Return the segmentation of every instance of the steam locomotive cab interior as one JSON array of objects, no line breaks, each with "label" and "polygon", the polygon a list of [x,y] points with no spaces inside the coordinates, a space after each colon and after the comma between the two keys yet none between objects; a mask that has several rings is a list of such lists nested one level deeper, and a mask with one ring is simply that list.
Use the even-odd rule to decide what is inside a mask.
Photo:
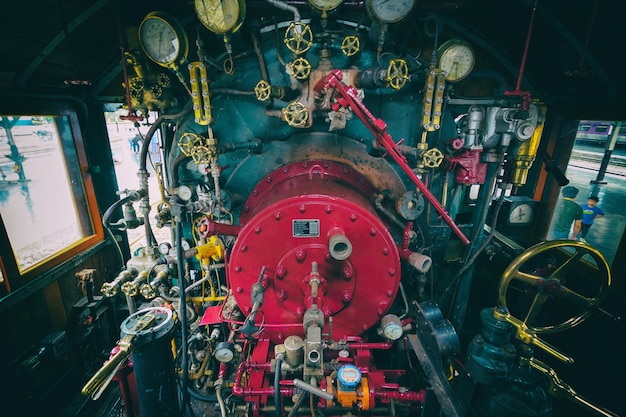
[{"label": "steam locomotive cab interior", "polygon": [[589,239],[552,239],[551,230],[562,188],[583,182],[566,169],[576,141],[579,120],[613,121],[598,153],[603,161],[591,193],[610,188],[617,180],[604,178],[624,116],[624,83],[615,61],[606,63],[609,39],[619,39],[610,3],[557,5],[542,1],[336,0],[219,0],[120,2],[102,0],[91,5],[70,1],[43,4],[34,21],[62,21],[27,33],[23,26],[24,5],[8,6],[3,25],[19,49],[2,54],[12,58],[1,79],[0,144],[3,148],[1,193],[2,287],[0,302],[3,382],[0,393],[9,415],[242,416],[489,416],[542,417],[573,415],[617,416],[626,412],[619,388],[624,364],[623,215],[611,212],[615,236],[611,251]]}]

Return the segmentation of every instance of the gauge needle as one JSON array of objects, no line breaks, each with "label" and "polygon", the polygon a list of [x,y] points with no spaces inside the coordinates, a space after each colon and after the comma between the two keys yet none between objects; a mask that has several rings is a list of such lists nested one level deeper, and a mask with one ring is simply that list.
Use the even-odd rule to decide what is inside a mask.
[{"label": "gauge needle", "polygon": [[454,61],[451,72],[450,76],[451,75],[455,75],[457,74],[458,66],[458,61]]}]

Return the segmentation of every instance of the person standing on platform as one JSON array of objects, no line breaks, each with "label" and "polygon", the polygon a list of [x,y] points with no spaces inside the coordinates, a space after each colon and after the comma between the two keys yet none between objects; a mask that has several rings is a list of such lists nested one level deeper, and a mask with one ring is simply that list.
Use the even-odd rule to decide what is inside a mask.
[{"label": "person standing on platform", "polygon": [[140,151],[140,145],[143,141],[143,139],[140,133],[137,133],[134,137],[129,140],[130,142],[131,150],[134,154],[138,154]]},{"label": "person standing on platform", "polygon": [[599,199],[597,196],[590,196],[588,199],[586,204],[581,204],[583,211],[583,215],[580,233],[579,233],[578,237],[581,241],[585,242],[586,236],[590,228],[593,224],[595,219],[601,217],[605,214],[601,208],[597,206]]},{"label": "person standing on platform", "polygon": [[581,227],[583,215],[583,210],[581,206],[574,201],[579,191],[578,188],[571,186],[566,186],[561,191],[563,197],[559,202],[556,209],[554,222],[552,230],[552,239],[576,239]]}]

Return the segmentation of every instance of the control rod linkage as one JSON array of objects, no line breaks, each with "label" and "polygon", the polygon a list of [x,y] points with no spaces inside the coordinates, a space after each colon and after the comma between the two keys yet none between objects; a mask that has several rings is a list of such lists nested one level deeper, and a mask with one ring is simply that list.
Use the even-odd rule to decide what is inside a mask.
[{"label": "control rod linkage", "polygon": [[410,167],[406,159],[396,147],[392,137],[387,131],[387,124],[381,119],[376,119],[357,96],[357,92],[355,88],[351,86],[347,86],[341,82],[342,78],[342,72],[336,69],[318,81],[313,89],[319,94],[325,91],[329,88],[334,88],[336,93],[341,97],[335,97],[335,101],[332,105],[333,110],[336,111],[340,108],[350,108],[365,125],[375,137],[377,142],[383,146],[401,168],[409,177],[442,217],[452,230],[460,239],[466,245],[470,243],[469,240],[455,223],[445,209],[427,187]]}]

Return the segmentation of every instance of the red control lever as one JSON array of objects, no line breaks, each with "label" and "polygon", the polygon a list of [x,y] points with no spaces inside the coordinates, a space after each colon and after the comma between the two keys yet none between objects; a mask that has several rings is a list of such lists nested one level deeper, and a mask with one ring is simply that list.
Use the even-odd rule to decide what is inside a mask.
[{"label": "red control lever", "polygon": [[464,244],[470,244],[469,240],[454,222],[445,209],[422,181],[418,177],[408,164],[405,158],[396,147],[392,137],[386,132],[387,124],[381,119],[375,118],[358,98],[356,89],[351,86],[347,86],[341,82],[342,74],[340,70],[334,70],[318,81],[313,89],[318,93],[320,93],[332,87],[340,97],[335,97],[335,102],[330,106],[336,111],[340,108],[344,108],[349,107],[365,125],[375,137],[378,143],[383,146],[401,168],[415,184]]}]

